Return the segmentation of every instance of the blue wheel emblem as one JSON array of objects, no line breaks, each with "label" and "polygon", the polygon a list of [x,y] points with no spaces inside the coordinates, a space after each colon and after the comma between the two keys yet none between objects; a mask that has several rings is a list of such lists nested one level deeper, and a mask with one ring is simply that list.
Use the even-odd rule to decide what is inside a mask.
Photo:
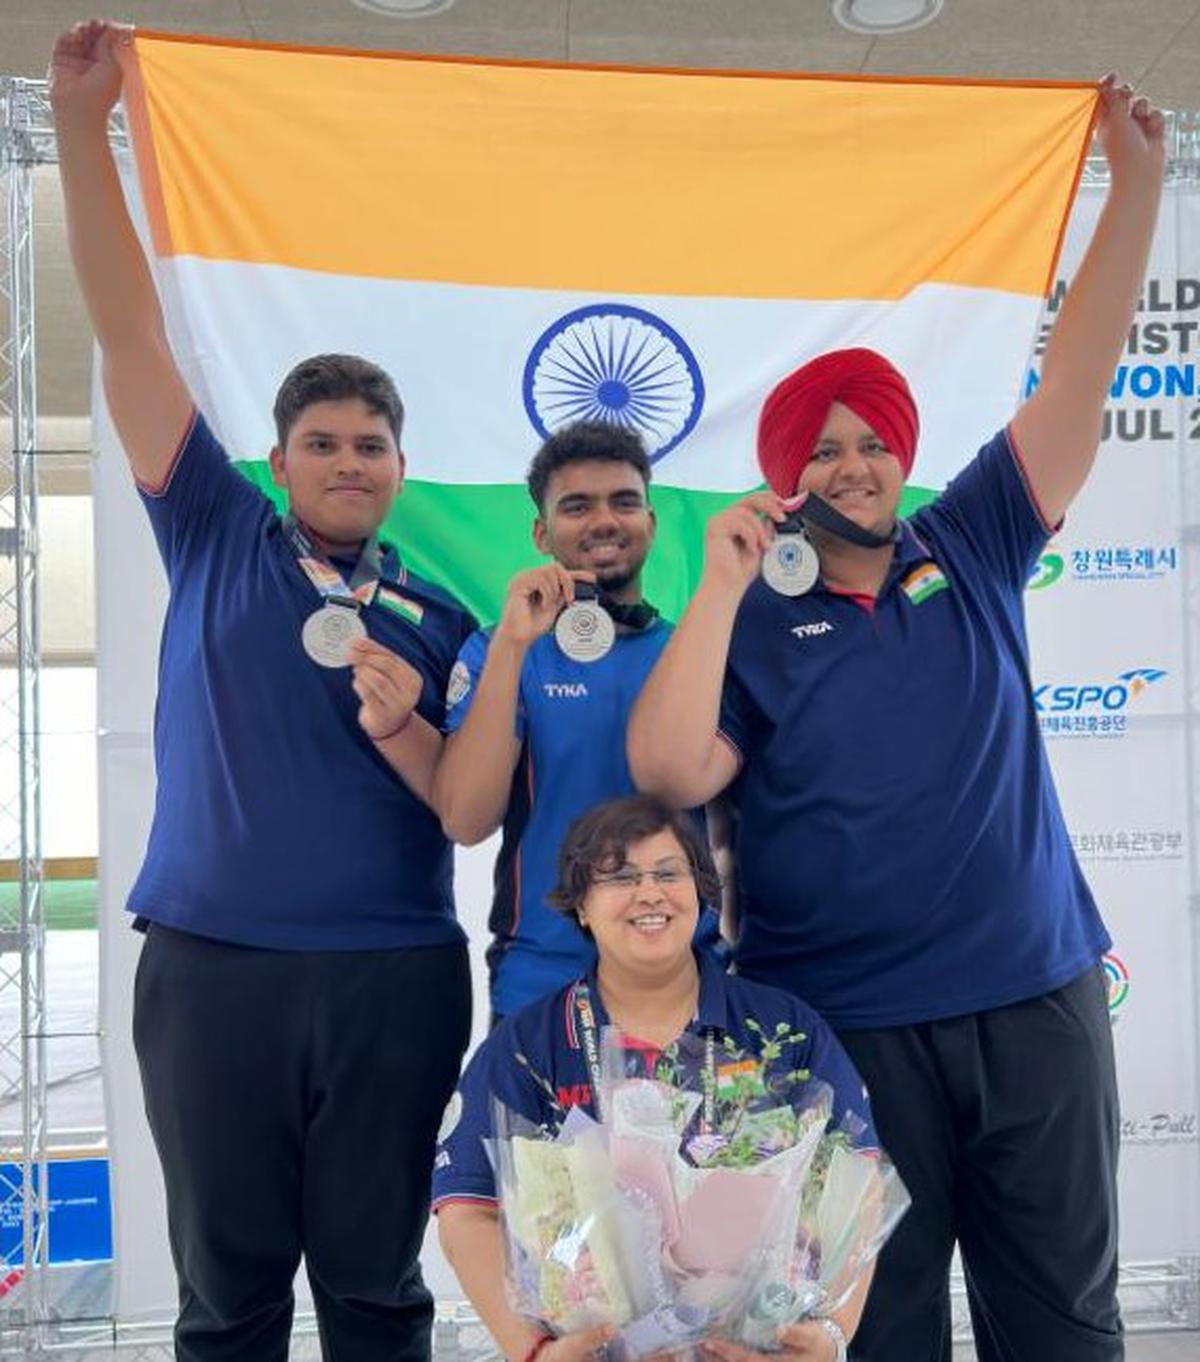
[{"label": "blue wheel emblem", "polygon": [[703,408],[704,386],[699,366],[689,346],[673,328],[650,312],[623,304],[607,303],[584,307],[562,316],[541,335],[527,358],[523,379],[523,398],[531,423],[544,439],[564,425],[577,420],[604,420],[636,431],[644,439],[652,462],[672,451],[694,429]]}]

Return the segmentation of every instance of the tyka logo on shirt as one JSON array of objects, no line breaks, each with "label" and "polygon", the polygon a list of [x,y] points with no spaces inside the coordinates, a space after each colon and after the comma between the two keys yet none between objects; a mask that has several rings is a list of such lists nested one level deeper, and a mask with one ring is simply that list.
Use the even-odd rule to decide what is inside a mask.
[{"label": "tyka logo on shirt", "polygon": [[803,639],[832,633],[835,628],[832,622],[825,620],[817,622],[794,626],[789,630],[796,638]]},{"label": "tyka logo on shirt", "polygon": [[543,690],[548,699],[567,699],[588,698],[587,684],[581,683],[543,683]]}]

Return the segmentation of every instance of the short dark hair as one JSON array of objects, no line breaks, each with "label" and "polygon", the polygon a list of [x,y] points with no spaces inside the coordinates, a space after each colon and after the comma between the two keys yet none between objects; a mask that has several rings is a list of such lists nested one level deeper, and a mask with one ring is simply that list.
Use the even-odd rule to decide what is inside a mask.
[{"label": "short dark hair", "polygon": [[527,473],[528,490],[540,514],[544,509],[544,498],[551,475],[568,464],[588,461],[627,463],[637,471],[647,487],[651,479],[650,461],[643,439],[632,429],[603,420],[580,420],[562,427],[544,442],[532,460]]},{"label": "short dark hair", "polygon": [[687,858],[701,902],[719,907],[721,882],[705,837],[694,815],[676,810],[656,797],[641,795],[604,802],[571,822],[559,852],[557,883],[547,897],[550,904],[581,925],[578,912],[597,874],[613,873],[624,864],[629,847],[666,829],[674,834]]},{"label": "short dark hair", "polygon": [[283,449],[291,429],[304,409],[318,402],[360,398],[372,412],[386,418],[399,446],[404,414],[403,404],[393,381],[381,367],[358,356],[343,354],[321,354],[301,360],[285,377],[277,393],[274,404],[274,417],[279,448]]}]

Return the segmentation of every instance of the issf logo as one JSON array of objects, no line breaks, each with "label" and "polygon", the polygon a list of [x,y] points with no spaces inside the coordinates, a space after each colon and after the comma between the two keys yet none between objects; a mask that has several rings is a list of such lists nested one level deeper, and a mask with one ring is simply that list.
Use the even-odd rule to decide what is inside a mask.
[{"label": "issf logo", "polygon": [[1064,556],[1048,547],[1039,557],[1034,565],[1027,582],[1027,590],[1040,590],[1050,587],[1062,577],[1065,565]]},{"label": "issf logo", "polygon": [[1125,964],[1115,953],[1109,952],[1103,956],[1102,963],[1108,986],[1108,1009],[1113,1017],[1126,1000],[1130,986],[1130,974]]},{"label": "issf logo", "polygon": [[1112,681],[1078,684],[1065,684],[1044,683],[1034,688],[1033,697],[1036,711],[1043,714],[1088,711],[1121,712],[1149,687],[1168,675],[1165,669],[1142,667],[1121,672]]}]

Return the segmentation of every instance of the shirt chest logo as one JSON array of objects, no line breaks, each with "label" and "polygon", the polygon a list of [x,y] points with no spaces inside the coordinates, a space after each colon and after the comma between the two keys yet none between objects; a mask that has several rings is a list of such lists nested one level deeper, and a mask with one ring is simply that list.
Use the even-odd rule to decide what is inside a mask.
[{"label": "shirt chest logo", "polygon": [[423,620],[424,609],[421,605],[386,585],[380,585],[375,596],[376,603],[384,607],[394,614],[419,627]]},{"label": "shirt chest logo", "polygon": [[919,566],[905,576],[900,583],[900,588],[907,596],[914,606],[922,604],[934,595],[949,588],[949,582],[938,566],[930,561]]},{"label": "shirt chest logo", "polygon": [[834,624],[827,620],[823,620],[791,627],[790,631],[799,641],[832,633],[835,629]]},{"label": "shirt chest logo", "polygon": [[578,682],[576,683],[543,683],[543,691],[548,699],[579,699],[589,697],[586,683]]}]

